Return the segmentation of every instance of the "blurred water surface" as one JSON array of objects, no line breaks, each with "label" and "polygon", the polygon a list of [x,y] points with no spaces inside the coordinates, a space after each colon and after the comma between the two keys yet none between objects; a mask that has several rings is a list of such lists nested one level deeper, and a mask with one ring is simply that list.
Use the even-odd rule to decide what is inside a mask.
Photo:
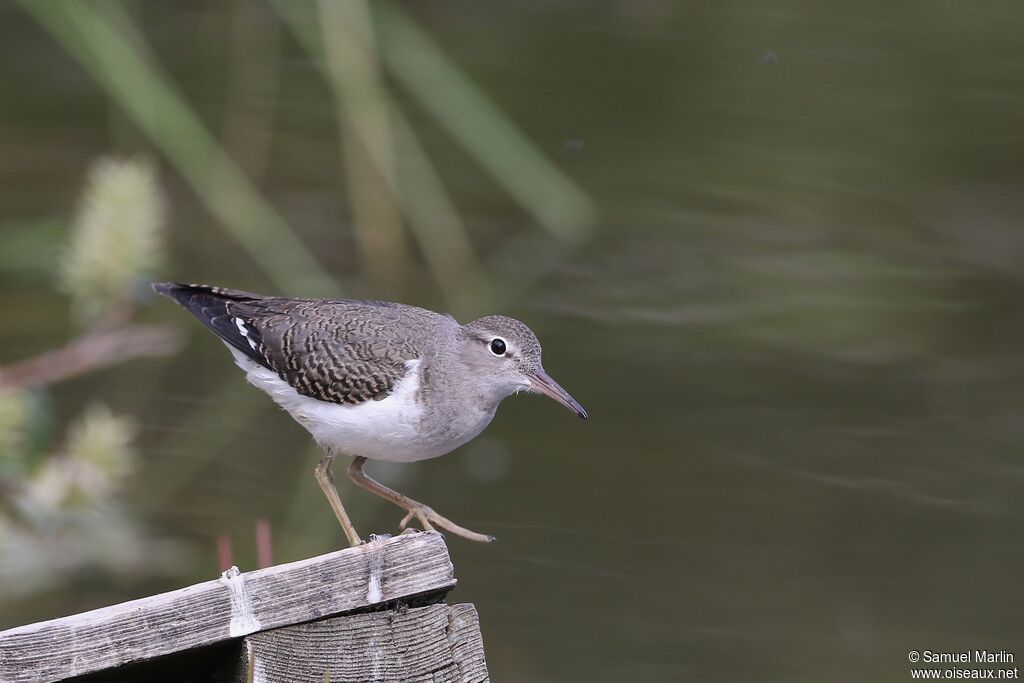
[{"label": "blurred water surface", "polygon": [[[1016,2],[895,3],[648,2],[417,3],[409,8],[453,60],[596,203],[596,230],[572,247],[543,232],[415,102],[402,102],[483,260],[491,295],[469,293],[455,308],[462,320],[500,310],[529,322],[545,346],[545,366],[592,414],[587,424],[541,398],[510,398],[481,438],[438,461],[371,470],[461,523],[499,536],[490,547],[450,541],[460,585],[451,598],[479,608],[492,675],[497,681],[907,680],[907,650],[1019,649],[1024,639],[1024,529],[1022,260],[1024,256],[1024,15]],[[207,579],[216,573],[215,536],[232,533],[239,565],[253,567],[252,524],[261,515],[271,519],[278,562],[329,551],[344,542],[311,476],[316,457],[305,433],[245,382],[215,339],[167,302],[154,302],[146,317],[177,323],[191,338],[184,352],[164,362],[140,361],[56,387],[57,412],[69,415],[94,396],[141,420],[143,462],[127,498],[145,526],[192,548],[181,568],[162,580],[93,575],[1,608],[0,628]],[[238,29],[239,3],[215,5],[139,5],[134,13],[167,73],[349,296],[394,299],[448,311],[450,303],[412,246],[407,269],[365,278],[352,227],[332,101],[311,60],[263,5]],[[70,325],[65,302],[49,288],[51,264],[87,164],[100,153],[152,151],[152,147],[67,54],[28,17],[12,6],[0,9],[0,241],[2,362],[62,341]],[[173,170],[163,166],[170,204],[174,277],[268,292],[275,287],[213,219]],[[394,532],[401,514],[358,491],[341,491],[361,531]],[[268,44],[280,49],[276,89],[260,94],[261,77],[243,74]],[[245,160],[263,144],[266,158]]]}]

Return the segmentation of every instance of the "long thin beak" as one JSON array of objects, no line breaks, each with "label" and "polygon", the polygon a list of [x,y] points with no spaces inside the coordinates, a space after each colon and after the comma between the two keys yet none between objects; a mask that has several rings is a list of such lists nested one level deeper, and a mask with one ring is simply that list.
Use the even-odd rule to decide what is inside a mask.
[{"label": "long thin beak", "polygon": [[553,399],[566,407],[578,415],[581,419],[588,419],[588,412],[574,400],[568,392],[564,389],[543,370],[538,370],[534,375],[530,377],[530,383],[532,389]]}]

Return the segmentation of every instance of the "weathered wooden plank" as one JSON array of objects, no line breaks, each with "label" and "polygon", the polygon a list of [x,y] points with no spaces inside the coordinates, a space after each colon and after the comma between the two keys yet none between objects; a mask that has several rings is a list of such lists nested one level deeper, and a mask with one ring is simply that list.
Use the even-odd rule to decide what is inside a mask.
[{"label": "weathered wooden plank", "polygon": [[47,682],[214,643],[259,631],[293,624],[414,595],[450,590],[455,584],[453,568],[443,538],[434,532],[402,535],[305,560],[229,576],[170,592],[63,618],[32,624],[0,632],[0,681],[7,683]]},{"label": "weathered wooden plank", "polygon": [[242,664],[238,673],[238,683],[322,683],[388,682],[417,683],[481,683],[489,680],[476,610],[469,604],[454,605],[438,604],[428,607],[349,615],[257,633],[246,637]]}]

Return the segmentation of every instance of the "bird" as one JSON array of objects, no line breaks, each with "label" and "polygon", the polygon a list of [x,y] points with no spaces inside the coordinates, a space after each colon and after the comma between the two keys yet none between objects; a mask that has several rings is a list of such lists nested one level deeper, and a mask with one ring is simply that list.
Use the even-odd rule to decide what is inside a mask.
[{"label": "bird", "polygon": [[311,434],[323,453],[313,472],[351,547],[363,543],[338,495],[331,467],[338,455],[352,457],[346,472],[354,484],[395,504],[406,512],[399,525],[403,531],[414,518],[427,530],[439,528],[472,541],[491,542],[495,537],[465,529],[425,505],[378,482],[364,471],[367,460],[411,462],[443,456],[478,436],[492,420],[500,403],[508,396],[524,391],[546,395],[586,420],[589,413],[542,368],[540,341],[527,325],[510,317],[492,314],[461,325],[454,317],[406,304],[378,301],[275,297],[209,285],[164,282],[152,284],[155,291],[174,300],[212,331],[226,346],[250,383],[263,391]]}]

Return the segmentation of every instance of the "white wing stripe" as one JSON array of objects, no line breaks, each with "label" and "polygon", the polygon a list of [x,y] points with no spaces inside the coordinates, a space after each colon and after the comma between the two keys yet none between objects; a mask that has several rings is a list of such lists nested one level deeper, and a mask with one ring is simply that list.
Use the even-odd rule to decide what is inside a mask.
[{"label": "white wing stripe", "polygon": [[254,351],[257,350],[257,345],[253,339],[249,337],[249,334],[244,321],[239,317],[234,317],[233,320],[239,331],[249,344]]}]

